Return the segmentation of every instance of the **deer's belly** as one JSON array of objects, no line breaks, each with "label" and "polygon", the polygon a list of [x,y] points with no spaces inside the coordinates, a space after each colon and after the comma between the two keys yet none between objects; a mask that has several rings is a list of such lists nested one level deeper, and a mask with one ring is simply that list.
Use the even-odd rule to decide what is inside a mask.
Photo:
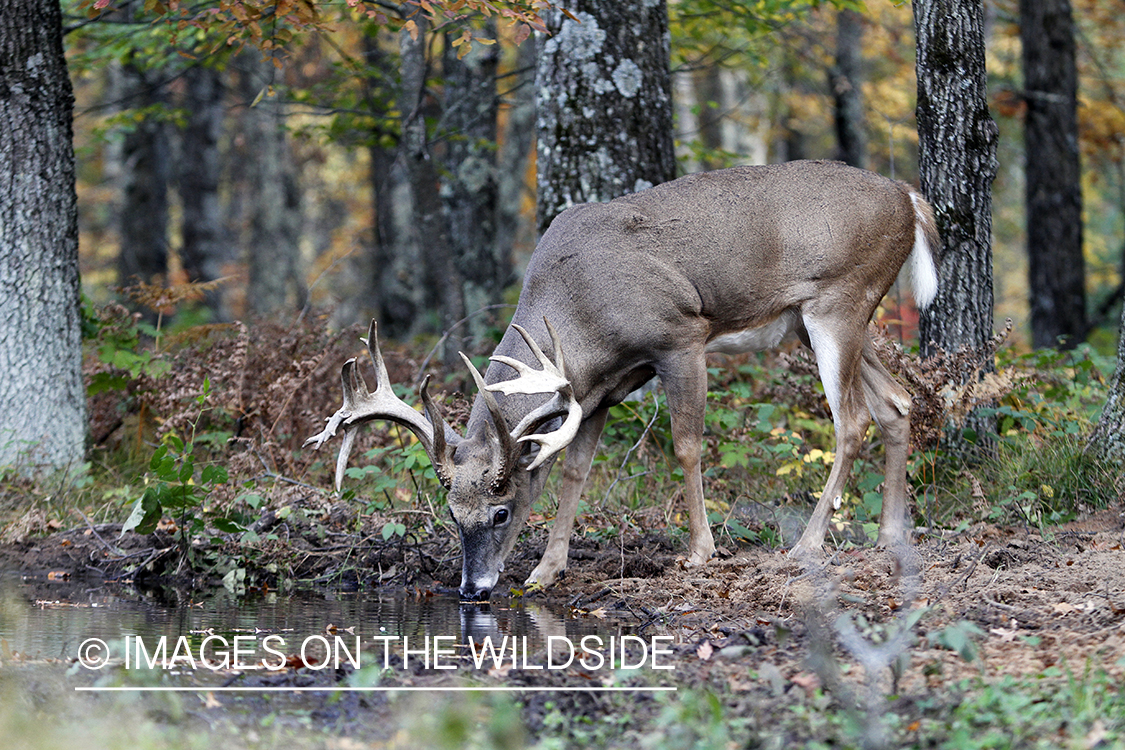
[{"label": "deer's belly", "polygon": [[776,347],[788,334],[795,330],[799,319],[799,313],[794,310],[788,310],[767,324],[720,335],[707,344],[706,351],[727,354],[739,354],[759,351]]}]

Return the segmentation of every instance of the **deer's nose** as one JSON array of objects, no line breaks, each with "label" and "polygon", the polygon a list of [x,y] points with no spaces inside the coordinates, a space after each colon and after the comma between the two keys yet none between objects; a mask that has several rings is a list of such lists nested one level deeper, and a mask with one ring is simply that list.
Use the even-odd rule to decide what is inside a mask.
[{"label": "deer's nose", "polygon": [[492,591],[492,587],[463,586],[460,590],[460,594],[463,601],[471,601],[480,602],[487,601],[490,597]]}]

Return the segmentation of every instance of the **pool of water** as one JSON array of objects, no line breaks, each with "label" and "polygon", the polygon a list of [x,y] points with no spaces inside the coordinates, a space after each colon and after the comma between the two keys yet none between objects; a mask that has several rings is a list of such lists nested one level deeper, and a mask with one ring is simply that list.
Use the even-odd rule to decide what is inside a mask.
[{"label": "pool of water", "polygon": [[3,573],[0,577],[0,654],[28,659],[74,659],[89,638],[104,641],[120,658],[131,642],[141,640],[149,651],[162,636],[171,644],[185,636],[196,646],[210,634],[229,640],[236,635],[252,636],[256,644],[268,635],[280,636],[288,653],[310,637],[325,636],[332,641],[337,634],[351,643],[358,637],[367,651],[380,648],[387,639],[399,647],[405,637],[414,645],[439,635],[448,645],[463,648],[468,641],[521,639],[525,653],[543,649],[552,635],[578,644],[588,634],[606,638],[631,632],[633,624],[551,609],[533,602],[496,599],[485,605],[460,603],[456,597],[317,590],[237,596],[227,591],[185,592],[174,590],[141,591],[127,586],[91,584]]}]

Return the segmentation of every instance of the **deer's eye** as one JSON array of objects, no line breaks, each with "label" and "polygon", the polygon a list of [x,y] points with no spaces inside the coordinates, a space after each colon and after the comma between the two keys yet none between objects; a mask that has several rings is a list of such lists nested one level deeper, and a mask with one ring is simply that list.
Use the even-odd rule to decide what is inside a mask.
[{"label": "deer's eye", "polygon": [[499,526],[505,524],[509,518],[509,512],[507,508],[500,507],[494,513],[493,520],[494,526]]}]

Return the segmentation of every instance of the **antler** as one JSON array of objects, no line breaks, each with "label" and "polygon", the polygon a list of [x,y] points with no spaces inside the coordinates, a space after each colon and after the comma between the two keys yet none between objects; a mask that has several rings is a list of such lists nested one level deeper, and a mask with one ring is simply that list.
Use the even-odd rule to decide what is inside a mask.
[{"label": "antler", "polygon": [[447,489],[450,485],[449,467],[451,462],[449,446],[446,439],[447,426],[428,392],[429,376],[424,380],[420,388],[420,393],[426,412],[426,417],[394,395],[377,340],[377,323],[372,319],[365,343],[376,372],[376,390],[372,393],[357,368],[357,360],[353,357],[342,366],[343,405],[327,421],[326,427],[322,432],[307,439],[303,445],[313,444],[313,449],[319,449],[322,444],[336,434],[338,428],[343,425],[345,433],[337,460],[335,480],[336,488],[340,489],[348,460],[359,426],[365,422],[380,418],[396,422],[413,431],[429,456],[440,481]]},{"label": "antler", "polygon": [[[507,365],[519,373],[518,378],[487,386],[487,390],[507,395],[516,394],[556,393],[554,398],[525,416],[511,433],[517,442],[533,441],[540,445],[540,453],[527,469],[533,470],[572,442],[582,422],[583,412],[574,395],[573,387],[566,374],[561,344],[557,332],[549,321],[543,318],[554,347],[554,363],[547,357],[525,329],[517,324],[512,324],[542,366],[542,370],[534,370],[528,364],[504,355],[493,355],[491,360]],[[546,422],[563,415],[567,417],[557,430],[542,434],[528,434]]]}]

